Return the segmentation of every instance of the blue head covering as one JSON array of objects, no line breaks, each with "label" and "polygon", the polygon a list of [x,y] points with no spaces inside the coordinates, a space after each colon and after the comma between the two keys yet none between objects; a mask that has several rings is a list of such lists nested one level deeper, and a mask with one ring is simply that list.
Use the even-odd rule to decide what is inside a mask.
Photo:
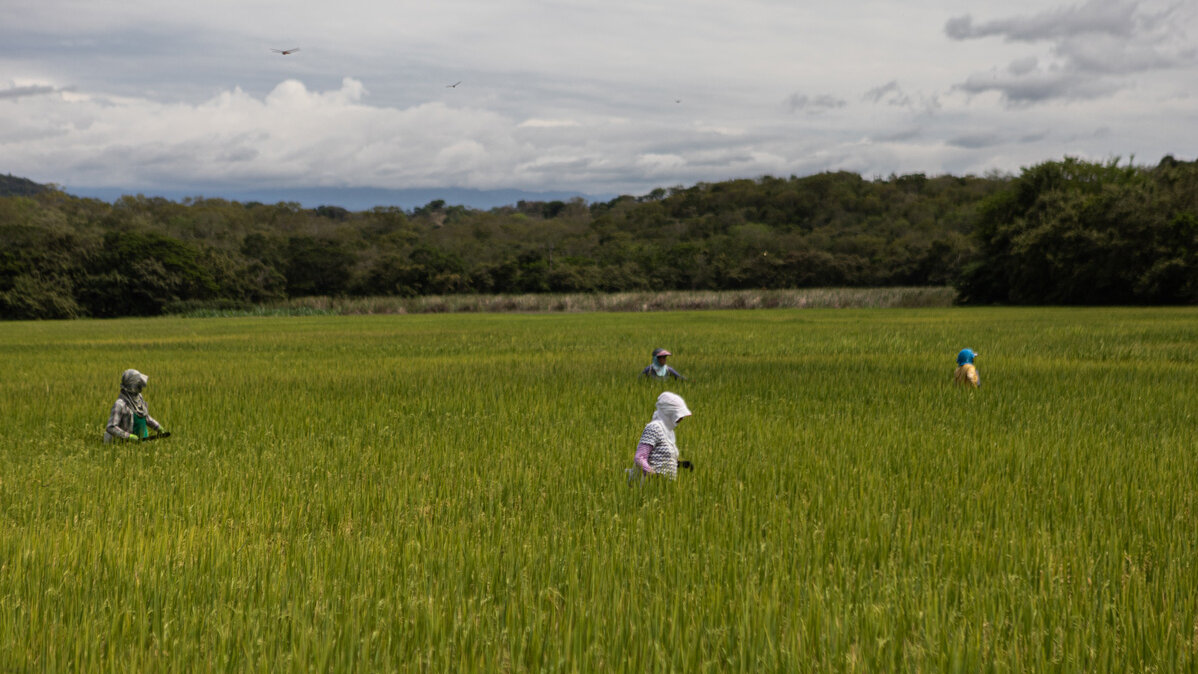
[{"label": "blue head covering", "polygon": [[972,364],[976,355],[977,355],[974,351],[966,347],[957,354],[957,362],[958,366],[968,364]]},{"label": "blue head covering", "polygon": [[666,364],[659,361],[659,357],[668,356],[673,355],[669,351],[663,348],[655,348],[652,353],[652,360],[650,366],[655,375],[659,377],[666,377],[669,372],[669,368]]}]

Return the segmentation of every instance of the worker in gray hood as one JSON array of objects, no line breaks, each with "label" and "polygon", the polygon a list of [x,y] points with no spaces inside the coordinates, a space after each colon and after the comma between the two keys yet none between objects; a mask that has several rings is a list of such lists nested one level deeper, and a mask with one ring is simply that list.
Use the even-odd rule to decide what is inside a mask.
[{"label": "worker in gray hood", "polygon": [[141,394],[148,382],[148,377],[133,368],[123,372],[121,376],[120,394],[113,406],[106,427],[104,442],[111,442],[113,438],[137,441],[148,437],[150,428],[163,433],[162,425],[148,414],[148,405]]}]

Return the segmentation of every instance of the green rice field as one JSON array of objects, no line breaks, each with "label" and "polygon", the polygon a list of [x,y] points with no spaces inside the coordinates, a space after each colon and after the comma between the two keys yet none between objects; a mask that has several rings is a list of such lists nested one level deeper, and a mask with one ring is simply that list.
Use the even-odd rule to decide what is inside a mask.
[{"label": "green rice field", "polygon": [[[0,554],[0,671],[853,672],[1196,671],[1198,652],[1198,308],[1084,309],[949,308],[227,318],[1,323]],[[678,447],[696,470],[630,487],[624,475],[660,391],[682,394],[695,414],[677,428]],[[153,443],[101,443],[103,428],[126,367],[149,374],[149,410],[174,436]],[[954,354],[966,345],[979,351],[980,390],[953,388]],[[637,378],[659,345],[689,381],[667,385]]]}]

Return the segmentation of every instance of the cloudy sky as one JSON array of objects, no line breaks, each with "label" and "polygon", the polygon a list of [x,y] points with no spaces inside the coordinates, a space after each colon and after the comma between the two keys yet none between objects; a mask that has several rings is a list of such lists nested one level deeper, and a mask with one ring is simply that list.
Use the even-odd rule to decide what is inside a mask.
[{"label": "cloudy sky", "polygon": [[[150,194],[173,190],[208,196],[252,188],[458,188],[572,192],[585,195],[643,194],[655,188],[734,178],[849,170],[870,178],[913,172],[961,174],[1007,171],[1067,155],[1154,164],[1165,154],[1191,160],[1198,151],[1198,3],[1188,0],[1015,0],[972,2],[937,0],[811,2],[806,0],[325,0],[208,0],[202,3],[159,0],[4,0],[0,34],[0,171],[72,188],[111,187]],[[271,51],[298,47],[290,56]]]}]

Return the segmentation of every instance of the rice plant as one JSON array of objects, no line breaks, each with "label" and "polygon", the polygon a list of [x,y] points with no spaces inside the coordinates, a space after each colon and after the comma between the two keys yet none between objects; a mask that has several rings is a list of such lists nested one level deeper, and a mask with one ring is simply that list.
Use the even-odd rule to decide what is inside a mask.
[{"label": "rice plant", "polygon": [[[164,319],[0,324],[5,362],[0,400],[8,431],[0,441],[0,671],[1056,671],[1193,670],[1198,668],[1198,506],[1194,495],[1198,309],[1035,309],[785,310],[527,315],[489,314]],[[658,345],[690,380],[672,385],[695,413],[678,428],[679,447],[697,470],[630,488],[623,476],[662,384],[637,377]],[[121,371],[130,366],[150,375],[150,410],[174,435],[142,445],[99,442]],[[954,353],[965,345],[978,350],[982,389],[953,388]]]}]

